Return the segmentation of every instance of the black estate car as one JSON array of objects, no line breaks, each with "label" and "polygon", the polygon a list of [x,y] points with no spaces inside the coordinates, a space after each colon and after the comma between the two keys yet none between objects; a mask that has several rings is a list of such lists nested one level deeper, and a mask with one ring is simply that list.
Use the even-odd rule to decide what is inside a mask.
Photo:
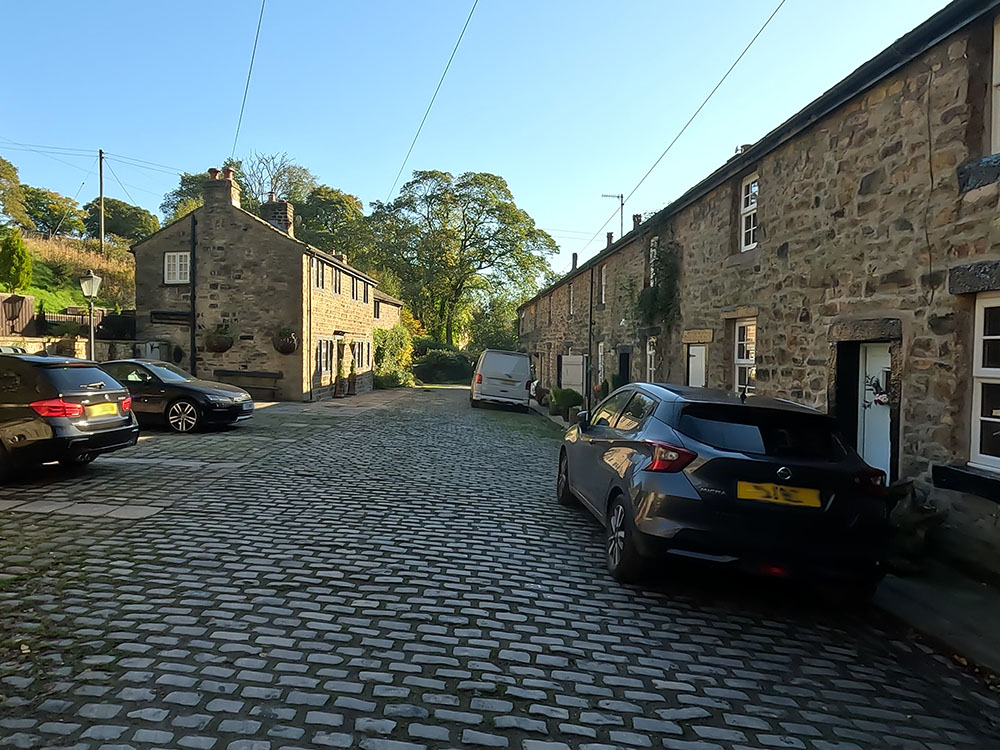
[{"label": "black estate car", "polygon": [[882,576],[882,563],[888,528],[883,472],[868,465],[839,435],[835,421],[821,412],[780,399],[737,396],[726,391],[670,385],[634,383],[614,392],[567,431],[559,458],[558,500],[565,505],[579,500],[606,525],[606,555],[610,573],[619,580],[632,581],[658,557],[677,555],[734,565],[767,575],[824,579],[862,597],[873,592]]},{"label": "black estate car", "polygon": [[131,408],[132,398],[123,386],[92,362],[59,357],[0,354],[0,482],[4,479],[12,465],[56,461],[66,464],[86,464],[101,454],[134,445],[138,439],[139,429]]},{"label": "black estate car", "polygon": [[133,397],[133,409],[138,419],[164,422],[173,431],[185,433],[206,425],[230,425],[253,417],[254,404],[249,393],[239,387],[196,378],[172,364],[162,361],[142,359],[128,359],[102,363],[101,367],[126,386]]}]

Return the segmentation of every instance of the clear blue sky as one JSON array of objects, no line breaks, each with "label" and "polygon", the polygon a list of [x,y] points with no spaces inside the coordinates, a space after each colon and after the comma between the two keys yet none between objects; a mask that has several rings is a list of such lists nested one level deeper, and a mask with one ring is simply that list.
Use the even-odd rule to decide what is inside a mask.
[{"label": "clear blue sky", "polygon": [[[616,206],[600,194],[630,191],[775,7],[778,1],[584,0],[481,0],[403,177],[415,169],[494,172],[506,178],[519,204],[557,238],[562,250],[553,267],[566,271],[573,250],[587,258],[603,246],[603,236],[586,244]],[[220,163],[231,152],[259,7],[257,0],[172,0],[171,4],[121,0],[87,3],[4,3],[4,49],[0,66],[5,92],[0,128],[0,154],[19,167],[22,182],[74,195],[95,157],[63,156],[74,168],[37,153],[12,149],[4,140],[107,151],[195,172]],[[268,0],[237,153],[286,151],[326,183],[370,200],[384,200],[472,4],[471,0],[384,1]],[[630,214],[659,209],[731,156],[739,143],[750,144],[947,3],[943,0],[789,0],[693,125],[625,207],[627,227]],[[135,201],[156,213],[163,194],[177,184],[173,175],[111,163]],[[112,176],[106,172],[106,195],[129,200]],[[98,193],[95,175],[79,195],[82,204]],[[606,228],[618,232],[617,216]]]}]

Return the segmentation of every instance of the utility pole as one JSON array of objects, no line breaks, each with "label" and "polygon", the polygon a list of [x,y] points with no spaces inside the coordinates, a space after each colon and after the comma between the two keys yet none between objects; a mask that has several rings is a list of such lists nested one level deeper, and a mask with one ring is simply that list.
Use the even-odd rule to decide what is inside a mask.
[{"label": "utility pole", "polygon": [[619,240],[624,234],[623,228],[624,224],[623,220],[624,200],[624,194],[602,194],[602,197],[609,198],[618,198],[620,205],[620,227]]},{"label": "utility pole", "polygon": [[103,258],[104,254],[105,231],[104,226],[105,213],[104,208],[103,171],[103,150],[99,148],[99,243],[100,253]]}]

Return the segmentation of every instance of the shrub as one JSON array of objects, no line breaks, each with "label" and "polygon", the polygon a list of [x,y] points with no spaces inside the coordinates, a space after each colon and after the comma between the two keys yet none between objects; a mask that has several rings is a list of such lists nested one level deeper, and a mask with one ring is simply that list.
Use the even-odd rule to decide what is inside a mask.
[{"label": "shrub", "polygon": [[473,363],[467,355],[461,352],[450,350],[430,350],[424,355],[416,359],[413,368],[414,375],[425,383],[444,383],[459,382],[467,380],[472,377]]},{"label": "shrub", "polygon": [[553,388],[550,392],[550,399],[561,409],[568,409],[574,406],[582,406],[584,399],[583,395],[573,389]]},{"label": "shrub", "polygon": [[408,371],[412,363],[413,347],[411,336],[407,329],[401,324],[389,329],[376,328],[373,333],[374,343],[374,374],[385,376]]},{"label": "shrub", "polygon": [[413,356],[416,358],[422,357],[432,351],[457,351],[457,348],[440,341],[429,335],[420,335],[412,337],[413,351]]},{"label": "shrub", "polygon": [[412,387],[417,384],[411,371],[402,371],[383,375],[377,374],[374,375],[374,387],[377,389],[389,389],[399,387]]}]

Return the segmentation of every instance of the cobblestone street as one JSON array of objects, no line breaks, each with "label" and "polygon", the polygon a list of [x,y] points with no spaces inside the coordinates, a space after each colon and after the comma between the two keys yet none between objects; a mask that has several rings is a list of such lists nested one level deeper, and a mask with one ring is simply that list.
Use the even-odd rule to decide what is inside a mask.
[{"label": "cobblestone street", "polygon": [[711,573],[683,583],[665,575],[645,589],[623,588],[604,572],[601,527],[583,510],[557,506],[553,484],[560,431],[539,416],[469,407],[465,388],[441,388],[370,394],[334,404],[274,404],[238,428],[186,437],[148,429],[137,447],[97,461],[82,474],[49,467],[0,489],[0,748],[191,748],[206,750],[355,747],[377,750],[476,747],[546,750],[651,747],[691,750],[722,748],[922,748],[1000,748],[999,698],[944,655],[905,637],[903,628],[874,611],[842,613],[765,582],[729,582]]}]

